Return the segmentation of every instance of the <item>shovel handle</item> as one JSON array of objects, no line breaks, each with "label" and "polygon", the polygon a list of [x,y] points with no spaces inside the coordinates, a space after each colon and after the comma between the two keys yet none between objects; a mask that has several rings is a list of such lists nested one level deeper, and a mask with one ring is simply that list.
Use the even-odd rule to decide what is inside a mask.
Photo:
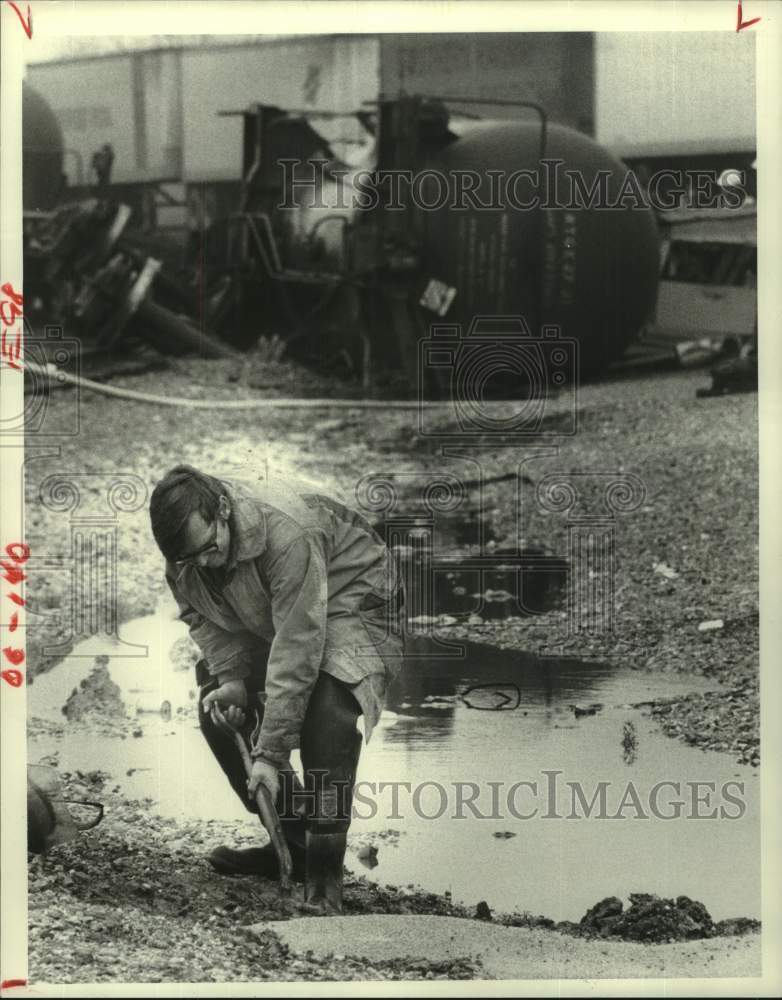
[{"label": "shovel handle", "polygon": [[269,791],[265,786],[259,785],[255,797],[262,823],[268,832],[273,846],[277,855],[280,875],[280,892],[287,894],[291,891],[292,861],[289,848],[283,834],[280,819]]},{"label": "shovel handle", "polygon": [[[255,794],[255,799],[261,821],[269,836],[277,857],[280,875],[280,892],[287,895],[291,891],[292,861],[289,848],[283,834],[280,819],[270,792],[264,785],[259,784]],[[214,722],[226,732],[230,731],[241,757],[248,779],[252,774],[252,761],[247,746],[240,732],[228,723],[217,706],[213,704],[211,713]]]}]

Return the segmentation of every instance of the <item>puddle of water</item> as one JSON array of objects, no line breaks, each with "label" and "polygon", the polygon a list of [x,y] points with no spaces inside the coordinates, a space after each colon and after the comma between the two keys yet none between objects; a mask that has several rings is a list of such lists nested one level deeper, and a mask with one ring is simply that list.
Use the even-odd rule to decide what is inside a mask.
[{"label": "puddle of water", "polygon": [[[121,638],[127,649],[135,645],[134,654],[146,648],[146,655],[123,656],[123,645],[115,642],[107,659],[107,668],[112,679],[120,688],[129,714],[135,716],[138,711],[155,710],[165,701],[170,701],[174,713],[178,708],[194,705],[197,690],[193,671],[173,670],[170,659],[171,648],[176,641],[187,635],[187,627],[176,618],[177,610],[173,599],[164,598],[155,613],[132,621],[121,627]],[[36,676],[30,688],[30,714],[61,722],[66,721],[61,709],[70,694],[94,669],[96,656],[107,652],[107,639],[103,635],[81,643],[54,669]]]},{"label": "puddle of water", "polygon": [[[643,674],[602,664],[552,660],[465,644],[462,659],[444,659],[426,638],[413,640],[411,657],[389,693],[388,708],[362,757],[353,833],[369,835],[393,828],[402,834],[394,844],[378,840],[377,864],[369,872],[351,852],[347,861],[359,873],[380,882],[399,885],[414,883],[472,905],[483,898],[496,910],[527,910],[557,919],[577,919],[601,897],[641,891],[703,900],[715,920],[737,915],[760,916],[759,849],[759,789],[756,771],[734,763],[729,755],[699,751],[661,735],[633,703],[715,687],[701,678]],[[173,618],[173,605],[123,627],[123,639],[149,646],[147,658],[110,657],[107,667],[144,734],[139,738],[74,733],[58,744],[45,735],[31,739],[30,760],[34,763],[56,746],[61,770],[107,770],[129,798],[153,798],[157,812],[175,818],[234,819],[257,825],[234,796],[200,734],[195,716],[176,712],[193,705],[194,677],[169,667],[168,650],[186,629]],[[72,657],[34,682],[29,693],[31,714],[62,721],[61,708],[71,691],[94,666],[86,643],[80,659]],[[744,815],[737,819],[691,819],[691,782],[715,782],[712,801],[697,808],[703,814],[714,805],[738,812],[721,790],[727,781],[743,782]],[[625,795],[625,819],[596,818],[564,818],[573,812],[573,793],[567,782],[579,782],[588,802],[606,781],[606,815],[615,815]],[[659,793],[659,810],[671,813],[674,799],[685,802],[680,819],[660,819],[650,814],[651,789],[661,781],[679,782],[680,794],[666,785]],[[476,784],[474,804],[482,819],[457,800],[456,782]],[[539,811],[533,818],[519,819],[507,807],[510,787],[519,781],[538,782],[538,792],[520,786],[512,803],[520,814]],[[135,715],[135,706],[153,707],[170,700],[174,714],[169,722],[154,714]],[[627,789],[631,781],[647,819],[638,819]],[[409,782],[411,790],[398,786],[395,811],[391,786],[381,789],[380,782]],[[548,798],[552,775],[557,770],[553,808]]]},{"label": "puddle of water", "polygon": [[[663,736],[640,710],[621,706],[715,687],[701,678],[649,675],[593,663],[554,661],[467,645],[465,659],[452,663],[412,656],[391,692],[383,729],[364,752],[359,778],[378,783],[378,790],[361,809],[365,829],[382,830],[391,826],[404,832],[397,846],[378,845],[377,865],[369,872],[355,868],[376,881],[393,884],[419,883],[473,904],[482,898],[499,910],[527,910],[557,919],[579,919],[600,897],[646,891],[667,896],[688,895],[705,903],[715,920],[737,915],[760,916],[759,847],[759,789],[756,771],[733,763],[729,755],[703,752]],[[743,782],[746,811],[740,820],[685,818],[691,810],[692,782],[715,782],[712,804],[737,812],[720,792],[725,781]],[[648,819],[635,818],[636,810],[626,802],[623,819],[598,818],[599,798],[590,819],[576,801],[576,819],[561,818],[573,814],[573,793],[566,782],[579,782],[588,801],[607,782],[605,816],[615,815],[631,781]],[[399,780],[436,783],[447,790],[446,799],[434,785],[419,794],[419,812],[432,817],[449,804],[441,819],[427,819],[415,814],[412,795],[400,788],[396,820],[390,790],[380,793],[379,782]],[[679,819],[655,819],[649,805],[650,792],[661,780],[680,783],[681,796],[666,786],[659,791],[658,811],[668,815],[676,798],[688,803]],[[480,818],[458,803],[454,782],[475,782],[480,790],[475,802]],[[538,794],[522,787],[513,803],[522,815],[539,808],[535,818],[518,819],[508,809],[508,789],[517,781],[538,781]],[[557,771],[554,809],[548,803],[553,777],[545,773]],[[503,705],[501,712],[471,708],[467,704]],[[492,794],[498,794],[499,809],[495,812]],[[694,811],[709,813],[708,802]]]},{"label": "puddle of water", "polygon": [[[169,655],[173,643],[187,634],[187,627],[176,619],[176,605],[166,599],[153,615],[131,621],[120,629],[123,642],[147,647],[147,656],[123,657],[120,644],[105,663],[112,680],[118,685],[133,727],[119,726],[117,735],[90,732],[80,725],[66,731],[66,739],[61,742],[43,734],[29,740],[29,758],[32,763],[56,750],[59,771],[100,770],[109,772],[126,796],[133,799],[153,798],[158,813],[178,819],[211,819],[246,820],[256,827],[258,822],[245,811],[230,788],[201,735],[195,711],[197,688],[193,671],[172,670]],[[46,674],[38,675],[29,690],[29,714],[67,725],[62,709],[70,693],[95,669],[93,651],[106,653],[106,639],[101,637],[99,646],[93,639],[80,644],[69,657]],[[162,716],[159,709],[167,702],[171,710],[170,718]],[[143,734],[136,739],[131,729],[138,728]]]},{"label": "puddle of water", "polygon": [[[521,554],[498,548],[488,557],[484,555],[474,560],[466,560],[464,556],[442,556],[434,559],[431,551],[416,553],[398,552],[408,583],[409,611],[413,618],[420,613],[463,615],[478,614],[485,619],[502,619],[513,616],[538,614],[562,606],[567,582],[567,561],[533,549],[525,549]],[[416,585],[422,579],[431,580],[433,609],[426,608],[427,596],[424,589]]]}]

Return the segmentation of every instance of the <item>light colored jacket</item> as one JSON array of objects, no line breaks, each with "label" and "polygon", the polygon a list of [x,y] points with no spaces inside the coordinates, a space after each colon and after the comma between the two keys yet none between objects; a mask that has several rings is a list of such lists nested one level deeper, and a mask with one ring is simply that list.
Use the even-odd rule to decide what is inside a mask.
[{"label": "light colored jacket", "polygon": [[[401,666],[402,642],[393,626],[400,584],[395,558],[364,516],[305,484],[274,479],[270,482],[222,481],[231,504],[231,548],[225,569],[218,571],[166,563],[166,576],[192,637],[204,655],[209,672],[223,681],[256,675],[264,681],[266,699],[263,723],[254,755],[281,761],[298,745],[309,696],[321,669],[361,691],[382,691]],[[376,716],[380,708],[359,696],[365,715]],[[266,662],[259,648],[258,636],[272,645]],[[377,718],[367,718],[370,730]]]}]

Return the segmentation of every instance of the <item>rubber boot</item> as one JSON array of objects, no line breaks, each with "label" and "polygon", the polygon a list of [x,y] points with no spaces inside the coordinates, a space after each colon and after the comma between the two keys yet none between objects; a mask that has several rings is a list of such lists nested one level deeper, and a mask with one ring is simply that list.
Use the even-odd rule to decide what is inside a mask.
[{"label": "rubber boot", "polygon": [[[290,850],[292,863],[292,879],[304,883],[306,871],[306,818],[297,812],[293,796],[301,792],[304,788],[292,768],[281,771],[281,787],[276,804],[284,837]],[[244,849],[235,849],[225,846],[218,847],[209,855],[209,862],[218,873],[228,875],[252,875],[273,879],[279,878],[279,864],[271,842],[263,846]]]},{"label": "rubber boot", "polygon": [[[221,846],[212,851],[208,860],[216,872],[226,875],[253,875],[274,880],[279,878],[279,865],[272,843],[260,847],[237,849]],[[292,838],[284,824],[283,831],[290,851],[292,863],[292,880],[304,883],[306,872],[306,838],[305,823],[300,822],[300,839]]]},{"label": "rubber boot", "polygon": [[362,735],[355,731],[352,746],[348,746],[342,759],[337,766],[332,766],[326,776],[319,775],[315,788],[316,815],[308,821],[306,835],[306,882],[305,899],[308,910],[325,915],[342,913],[343,867],[347,844],[347,834],[351,819],[353,792],[362,742]]},{"label": "rubber boot", "polygon": [[327,833],[306,831],[306,893],[305,897],[308,908],[323,915],[338,914],[342,913],[343,867],[347,843],[347,829],[340,832]]}]

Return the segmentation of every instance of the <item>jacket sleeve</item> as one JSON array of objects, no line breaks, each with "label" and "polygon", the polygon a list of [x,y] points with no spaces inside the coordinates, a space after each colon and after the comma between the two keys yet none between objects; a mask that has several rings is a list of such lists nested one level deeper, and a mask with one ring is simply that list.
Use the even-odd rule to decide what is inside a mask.
[{"label": "jacket sleeve", "polygon": [[299,746],[301,729],[310,695],[317,679],[325,648],[328,594],[327,560],[322,537],[315,532],[298,536],[264,561],[263,569],[269,582],[275,636],[271,646],[266,672],[266,701],[263,722],[252,757],[262,757],[279,764],[287,760],[291,750]]},{"label": "jacket sleeve", "polygon": [[176,584],[173,568],[167,563],[166,570],[166,580],[176,600],[180,612],[178,617],[188,625],[190,635],[202,653],[209,673],[218,677],[220,684],[230,680],[247,678],[251,673],[250,652],[241,636],[223,629],[194,609],[178,588]]}]

